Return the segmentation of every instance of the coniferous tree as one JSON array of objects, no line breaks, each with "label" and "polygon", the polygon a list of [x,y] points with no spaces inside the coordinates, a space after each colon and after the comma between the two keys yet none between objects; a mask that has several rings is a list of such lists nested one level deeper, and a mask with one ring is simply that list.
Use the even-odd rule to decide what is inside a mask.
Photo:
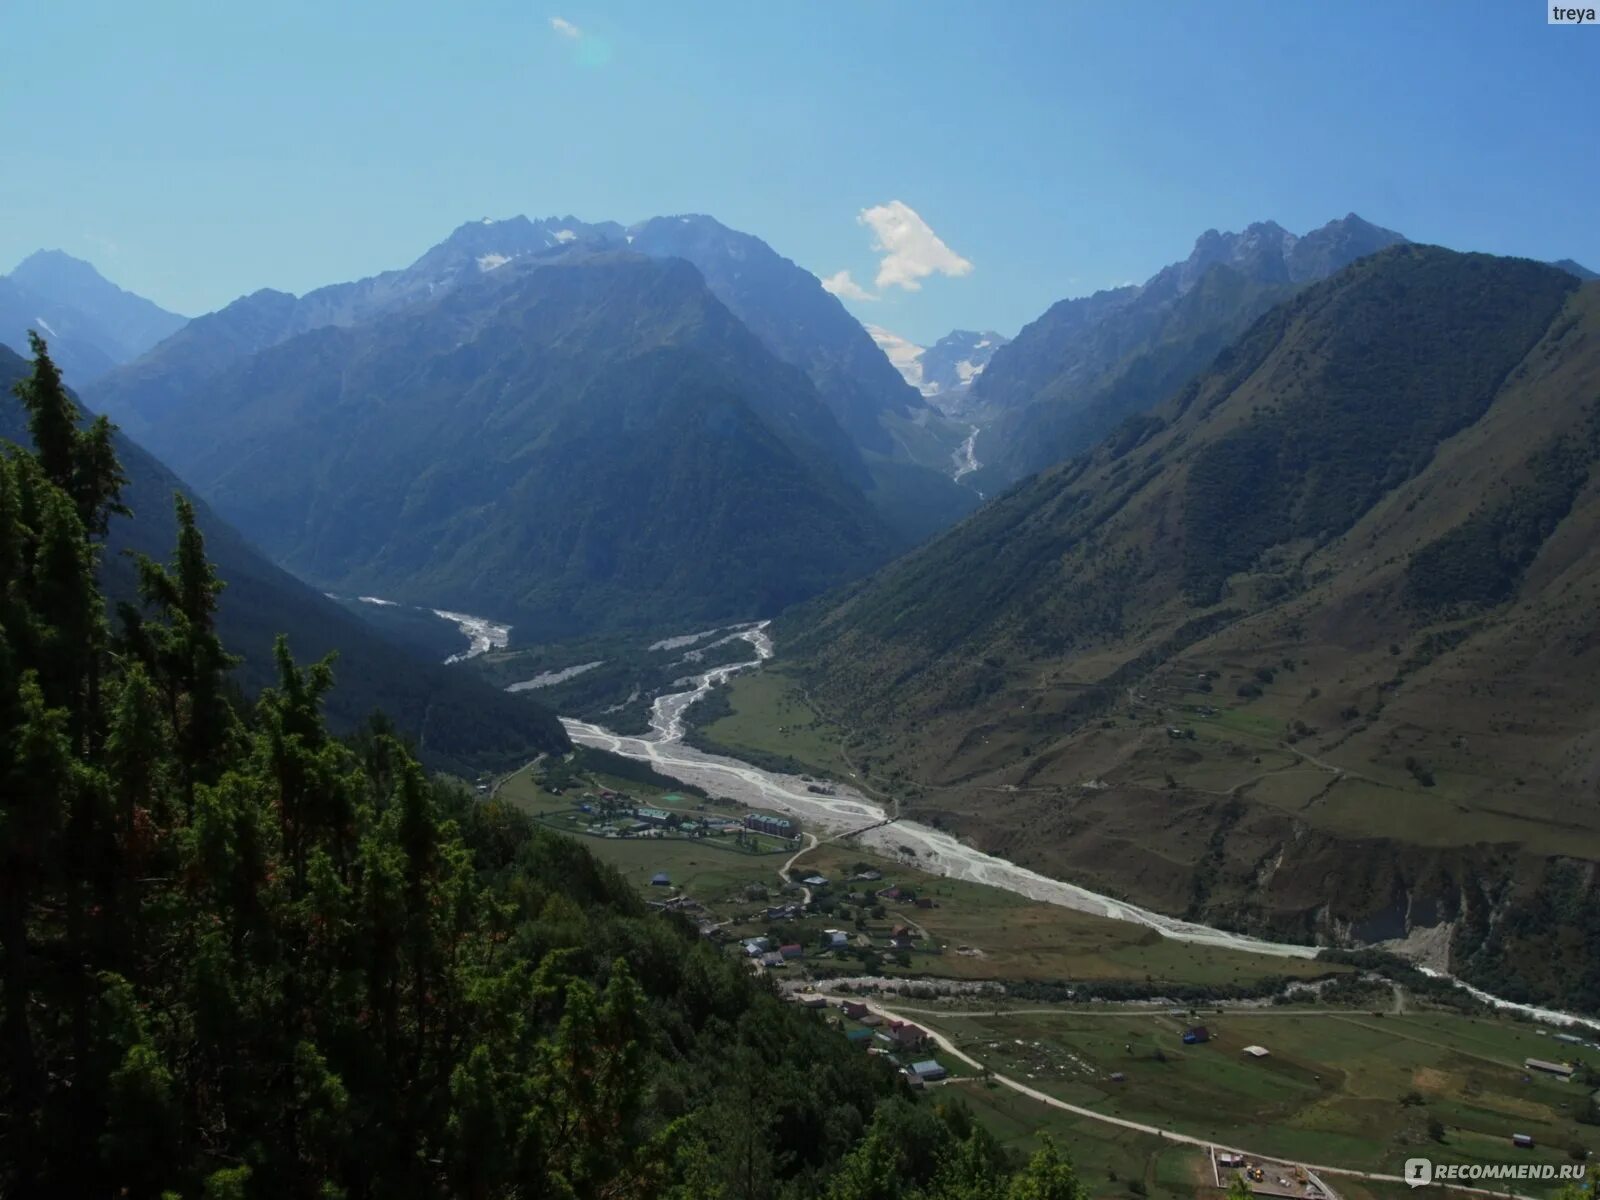
[{"label": "coniferous tree", "polygon": [[907,1103],[893,1073],[777,997],[691,931],[649,912],[626,884],[571,841],[538,829],[514,810],[428,778],[381,718],[350,745],[329,734],[320,707],[334,680],[330,659],[302,668],[280,640],[277,684],[249,703],[234,689],[214,618],[223,593],[189,504],[177,498],[178,539],[172,564],[140,563],[142,606],[123,606],[120,636],[110,637],[95,571],[122,479],[103,420],[84,427],[40,341],[31,378],[20,388],[35,448],[0,450],[0,1195],[122,1196],[134,1200],[612,1197],[618,1200],[779,1200],[826,1193],[842,1200],[1080,1200],[1069,1167],[1046,1155],[1010,1182],[1003,1156],[955,1109]]}]

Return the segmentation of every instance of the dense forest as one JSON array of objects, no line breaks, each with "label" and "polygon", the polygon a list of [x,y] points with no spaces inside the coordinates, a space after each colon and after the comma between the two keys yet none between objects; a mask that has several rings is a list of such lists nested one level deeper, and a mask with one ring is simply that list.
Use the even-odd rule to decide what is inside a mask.
[{"label": "dense forest", "polygon": [[0,1195],[171,1197],[830,1197],[834,1200],[1039,1200],[1084,1194],[1068,1162],[1048,1143],[1020,1169],[957,1105],[912,1101],[889,1066],[852,1048],[813,1014],[788,1005],[673,919],[649,913],[623,882],[575,844],[428,777],[381,718],[343,741],[330,735],[320,711],[334,679],[330,661],[300,666],[280,640],[276,683],[251,704],[229,683],[233,663],[214,627],[222,590],[187,501],[176,498],[178,540],[171,563],[139,560],[142,602],[108,613],[95,568],[123,480],[105,419],[84,427],[40,341],[31,376],[18,386],[33,447],[7,446],[0,471]]}]

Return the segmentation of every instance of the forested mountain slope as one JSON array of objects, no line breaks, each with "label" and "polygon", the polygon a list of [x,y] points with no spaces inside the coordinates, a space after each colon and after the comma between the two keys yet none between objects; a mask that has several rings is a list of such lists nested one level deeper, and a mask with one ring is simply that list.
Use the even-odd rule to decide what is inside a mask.
[{"label": "forested mountain slope", "polygon": [[327,285],[300,296],[265,288],[241,297],[217,311],[196,318],[134,362],[96,381],[85,396],[96,409],[112,415],[131,436],[147,444],[159,433],[165,411],[201,402],[212,376],[290,338],[319,329],[355,325],[433,298],[519,257],[558,253],[574,242],[603,242],[621,232],[615,224],[588,225],[571,218],[547,218],[536,222],[518,217],[502,221],[486,219],[465,223],[407,267],[352,281]]},{"label": "forested mountain slope", "polygon": [[279,344],[211,377],[201,393],[175,395],[146,410],[152,445],[249,537],[294,572],[327,588],[482,613],[543,639],[599,629],[770,613],[870,568],[886,558],[894,538],[863,496],[869,475],[858,453],[800,370],[777,361],[709,292],[699,274],[683,260],[578,250],[559,260],[515,260],[422,304],[352,328],[326,327]]},{"label": "forested mountain slope", "polygon": [[[1600,1006],[1600,978],[1553,971],[1560,945],[1600,926],[1591,863],[1600,862],[1600,645],[1593,616],[1600,593],[1600,290],[1542,264],[1405,245],[1373,256],[1271,310],[1171,402],[1126,424],[1091,453],[1024,482],[939,539],[790,626],[786,640],[820,706],[849,725],[888,735],[874,772],[899,779],[914,803],[1004,853],[1176,911],[1305,937],[1377,939],[1446,924],[1460,968],[1516,990]],[[1517,914],[1558,912],[1531,934]]]},{"label": "forested mountain slope", "polygon": [[114,628],[95,580],[100,535],[117,508],[119,468],[105,423],[82,429],[52,367],[42,364],[23,394],[37,451],[0,455],[0,1037],[0,1193],[21,1196],[191,1197],[195,1200],[579,1197],[883,1200],[1081,1200],[1085,1189],[1050,1147],[1019,1172],[958,1106],[913,1103],[885,1059],[864,1054],[813,1014],[790,1005],[677,919],[650,913],[614,871],[510,809],[429,780],[399,742],[371,731],[349,744],[332,738],[320,711],[334,680],[325,666],[302,667],[280,646],[277,684],[251,706],[229,698],[226,651],[213,622],[221,585],[188,508],[181,509],[174,566],[143,571],[153,602],[145,622]]},{"label": "forested mountain slope", "polygon": [[950,479],[952,456],[965,434],[908,384],[874,343],[873,338],[814,275],[777,253],[759,238],[728,228],[707,215],[658,217],[629,228],[626,241],[631,249],[655,257],[679,257],[695,265],[711,290],[779,359],[802,369],[816,386],[819,395],[863,454],[871,477],[866,494],[907,548],[951,524],[976,506],[978,494]]},{"label": "forested mountain slope", "polygon": [[[294,654],[309,661],[337,651],[342,685],[328,701],[329,722],[342,733],[355,729],[381,708],[401,735],[413,741],[429,764],[465,771],[523,761],[542,750],[563,749],[568,743],[558,721],[538,704],[497,691],[467,672],[417,660],[336,604],[271,563],[189,491],[175,475],[136,444],[119,434],[113,443],[128,481],[121,498],[132,515],[113,517],[99,575],[112,602],[137,602],[138,582],[134,554],[167,562],[176,543],[175,492],[188,497],[212,558],[227,583],[216,620],[222,637],[242,659],[235,674],[239,684],[251,695],[277,680],[272,644],[279,633],[287,635]],[[32,370],[30,364],[0,346],[0,439],[27,444],[28,434],[24,410],[11,391]]]}]

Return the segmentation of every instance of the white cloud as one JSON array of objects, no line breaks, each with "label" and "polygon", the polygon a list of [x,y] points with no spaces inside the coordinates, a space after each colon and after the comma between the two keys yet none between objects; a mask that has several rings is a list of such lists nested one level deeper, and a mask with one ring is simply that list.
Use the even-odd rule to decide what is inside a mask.
[{"label": "white cloud", "polygon": [[862,210],[857,221],[872,230],[874,237],[874,250],[883,254],[875,281],[878,288],[898,287],[910,291],[920,290],[922,279],[935,274],[958,277],[970,274],[973,264],[949,248],[932,230],[917,212],[900,200]]},{"label": "white cloud", "polygon": [[575,40],[582,39],[583,32],[579,27],[559,16],[554,16],[548,19],[551,29],[561,36]]},{"label": "white cloud", "polygon": [[874,301],[880,297],[868,292],[855,282],[849,270],[841,270],[821,280],[822,287],[827,291],[844,299],[863,301]]}]

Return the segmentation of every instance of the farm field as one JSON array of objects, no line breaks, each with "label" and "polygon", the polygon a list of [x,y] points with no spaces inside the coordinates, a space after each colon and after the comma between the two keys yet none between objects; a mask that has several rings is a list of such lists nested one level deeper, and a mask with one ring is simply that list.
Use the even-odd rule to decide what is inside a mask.
[{"label": "farm field", "polygon": [[[1398,1174],[1406,1158],[1422,1154],[1441,1162],[1569,1161],[1569,1149],[1600,1147],[1600,1129],[1577,1121],[1591,1088],[1522,1069],[1524,1057],[1569,1058],[1573,1048],[1510,1019],[1423,1012],[1378,1017],[1356,1012],[1325,1015],[1278,1010],[1255,1014],[1238,1010],[1200,1017],[1213,1036],[1208,1044],[1183,1045],[1180,1035],[1191,1020],[1164,1014],[1125,1015],[1064,1011],[1041,1014],[929,1017],[928,1021],[993,1070],[1080,1106],[1289,1159]],[[1513,1150],[1510,1135],[1524,1132],[1536,1140],[1534,1150]],[[1270,1054],[1257,1060],[1242,1053],[1245,1045],[1265,1046]]]},{"label": "farm field", "polygon": [[[1175,1145],[1142,1133],[1118,1128],[1056,1110],[1006,1088],[969,1078],[945,1085],[945,1091],[967,1103],[977,1121],[1007,1147],[1024,1156],[1036,1149],[1045,1135],[1070,1154],[1079,1177],[1092,1196],[1101,1198],[1149,1196],[1158,1200],[1187,1200],[1210,1181],[1205,1152],[1197,1147]],[[1144,1192],[1131,1190],[1141,1184]]]}]

